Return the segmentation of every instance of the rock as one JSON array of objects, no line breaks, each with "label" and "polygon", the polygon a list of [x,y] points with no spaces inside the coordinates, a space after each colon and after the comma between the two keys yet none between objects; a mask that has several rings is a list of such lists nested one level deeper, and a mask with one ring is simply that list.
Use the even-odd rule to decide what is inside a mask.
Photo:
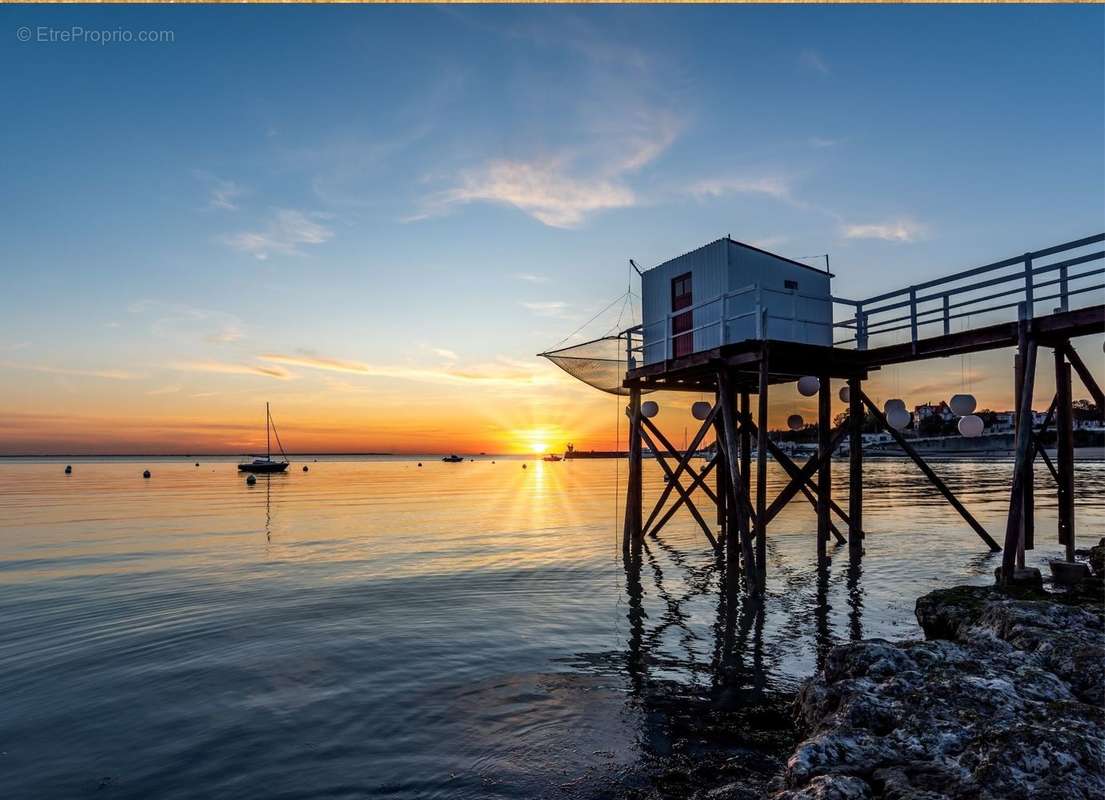
[{"label": "rock", "polygon": [[1042,575],[1039,569],[1030,567],[1026,568],[1015,568],[1012,579],[1008,581],[1004,581],[1002,575],[1002,567],[997,567],[994,572],[996,583],[1007,587],[1018,588],[1025,588],[1034,590],[1043,591],[1043,580]]},{"label": "rock", "polygon": [[1014,597],[990,587],[958,587],[920,597],[915,613],[929,640],[917,642],[861,641],[831,649],[820,674],[803,685],[797,703],[799,721],[808,734],[789,759],[776,800],[849,800],[863,798],[926,800],[1028,800],[1032,798],[1097,798],[1105,796],[1105,776],[1100,769],[1105,729],[1105,615],[1100,604],[1087,605],[1030,598],[1034,590],[1021,588]]},{"label": "rock", "polygon": [[1055,583],[1062,586],[1075,586],[1091,575],[1091,570],[1087,564],[1080,562],[1070,562],[1053,560],[1048,563]]},{"label": "rock", "polygon": [[1089,553],[1089,564],[1091,569],[1095,575],[1105,575],[1105,537],[1102,537],[1099,544],[1090,548]]}]

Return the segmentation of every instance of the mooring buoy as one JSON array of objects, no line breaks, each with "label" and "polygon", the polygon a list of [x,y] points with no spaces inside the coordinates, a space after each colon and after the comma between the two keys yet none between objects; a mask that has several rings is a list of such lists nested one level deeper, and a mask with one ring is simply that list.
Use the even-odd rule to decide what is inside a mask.
[{"label": "mooring buoy", "polygon": [[151,473],[148,469],[143,472],[143,478],[147,479],[151,478]]},{"label": "mooring buoy", "polygon": [[246,484],[250,486],[256,484],[257,480],[255,475],[250,474],[246,480]]},{"label": "mooring buoy", "polygon": [[523,470],[527,469],[527,465],[525,464],[523,464],[522,467]]},{"label": "mooring buoy", "polygon": [[419,468],[423,466],[422,463],[423,462],[418,462],[417,467],[419,467]]},{"label": "mooring buoy", "polygon": [[307,472],[309,471],[308,466],[304,465],[302,469],[303,472]]},{"label": "mooring buoy", "polygon": [[67,465],[64,470],[65,474],[71,474],[72,472],[72,467],[71,465]]},{"label": "mooring buoy", "polygon": [[195,467],[199,467],[200,466],[199,462],[195,462]]}]

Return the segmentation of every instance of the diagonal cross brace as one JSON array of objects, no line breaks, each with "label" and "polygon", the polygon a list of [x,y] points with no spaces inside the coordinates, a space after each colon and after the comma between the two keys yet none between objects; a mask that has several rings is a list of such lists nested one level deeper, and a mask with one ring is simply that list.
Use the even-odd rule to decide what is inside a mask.
[{"label": "diagonal cross brace", "polygon": [[691,500],[687,492],[674,476],[673,472],[660,453],[644,428],[655,429],[647,418],[642,418],[643,427],[639,434],[649,447],[669,479],[669,483],[679,494],[693,516],[714,548],[718,549],[718,544],[716,539],[705,521]]},{"label": "diagonal cross brace", "polygon": [[826,454],[818,453],[814,454],[780,493],[768,508],[765,514],[766,522],[770,522],[808,482],[819,468],[823,459],[830,458],[832,453],[847,433],[847,421],[833,432],[828,450]]},{"label": "diagonal cross brace", "polygon": [[977,521],[948,488],[917,452],[899,432],[889,425],[884,414],[875,406],[864,392],[860,396],[863,403],[874,417],[882,429],[886,431],[912,460],[948,501],[960,514],[991,549],[994,553],[1002,549],[996,542]]},{"label": "diagonal cross brace", "polygon": [[[715,405],[711,410],[693,439],[684,457],[680,459],[674,473],[677,479],[690,464],[690,454],[696,452],[699,446],[716,417],[719,408]],[[663,491],[652,512],[643,526],[644,530],[650,529],[661,510],[674,488],[670,481]],[[650,424],[650,428],[656,432],[655,426]],[[648,419],[643,417],[643,421]]]}]

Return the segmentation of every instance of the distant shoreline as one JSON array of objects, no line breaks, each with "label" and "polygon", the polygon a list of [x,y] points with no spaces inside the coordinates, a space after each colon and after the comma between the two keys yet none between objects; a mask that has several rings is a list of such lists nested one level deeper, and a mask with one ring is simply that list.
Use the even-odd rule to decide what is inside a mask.
[{"label": "distant shoreline", "polygon": [[[87,453],[21,453],[19,454],[0,454],[0,458],[155,458],[235,458],[244,457],[250,454],[242,453]],[[287,457],[348,456],[403,456],[408,454],[388,452],[306,452],[304,453],[288,453]],[[411,454],[412,457],[428,454]]]}]

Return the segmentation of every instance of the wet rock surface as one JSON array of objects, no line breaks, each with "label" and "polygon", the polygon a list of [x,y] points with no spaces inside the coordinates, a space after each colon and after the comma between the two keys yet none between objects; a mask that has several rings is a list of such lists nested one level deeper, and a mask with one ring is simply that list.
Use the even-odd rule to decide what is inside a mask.
[{"label": "wet rock surface", "polygon": [[1099,597],[1073,594],[1059,598],[1027,590],[1014,597],[986,587],[958,587],[932,593],[917,600],[916,615],[929,640],[899,643],[871,640],[836,647],[829,653],[822,671],[802,687],[797,702],[799,725],[809,735],[792,754],[783,773],[772,785],[774,800],[939,799],[1102,798],[1105,794],[1105,617]]}]

